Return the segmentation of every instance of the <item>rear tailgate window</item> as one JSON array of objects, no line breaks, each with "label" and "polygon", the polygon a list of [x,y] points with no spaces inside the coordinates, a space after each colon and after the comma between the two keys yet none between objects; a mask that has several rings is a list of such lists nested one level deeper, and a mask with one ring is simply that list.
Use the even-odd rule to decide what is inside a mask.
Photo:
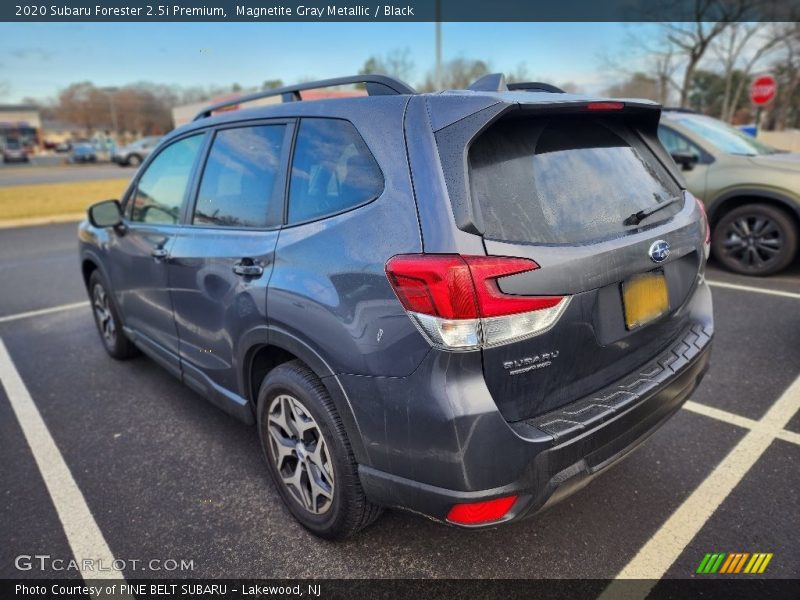
[{"label": "rear tailgate window", "polygon": [[474,141],[469,151],[470,188],[474,205],[480,209],[486,238],[511,242],[554,244],[583,243],[618,236],[627,232],[664,222],[681,210],[680,202],[654,214],[638,226],[627,226],[622,223],[631,214],[676,197],[681,193],[679,186],[640,138],[621,118],[570,115],[530,118],[505,118],[490,127]]}]

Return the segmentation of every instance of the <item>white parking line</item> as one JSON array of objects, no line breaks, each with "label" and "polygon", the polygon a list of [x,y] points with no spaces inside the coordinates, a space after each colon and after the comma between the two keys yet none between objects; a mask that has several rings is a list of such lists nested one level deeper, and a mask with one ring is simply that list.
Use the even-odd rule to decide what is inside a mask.
[{"label": "white parking line", "polygon": [[[748,429],[763,428],[771,430],[770,426],[749,418],[703,404],[692,401],[687,401],[683,407],[684,409],[740,427]],[[800,445],[800,434],[784,429],[775,434],[779,439]]]},{"label": "white parking line", "polygon": [[44,315],[69,310],[90,306],[88,301],[83,301],[81,302],[71,303],[47,308],[24,312],[0,317],[0,323],[2,323]]},{"label": "white parking line", "polygon": [[710,286],[735,290],[785,297],[796,299],[800,299],[800,293],[787,292],[782,290],[778,290],[767,288],[762,288],[742,285],[729,283],[718,281],[706,280]]},{"label": "white parking line", "polygon": [[[61,522],[68,542],[84,579],[123,579],[123,573],[113,568],[114,557],[85,500],[17,370],[1,338],[0,341],[0,380],[33,455]],[[97,566],[101,560],[104,570],[84,569],[83,559],[93,559]]]},{"label": "white parking line", "polygon": [[776,438],[800,407],[800,377],[798,377],[755,425],[677,509],[619,573],[617,579],[638,579],[638,582],[626,581],[613,581],[599,598],[607,600],[623,595],[627,598],[645,598],[656,583],[665,573],[754,464]]}]

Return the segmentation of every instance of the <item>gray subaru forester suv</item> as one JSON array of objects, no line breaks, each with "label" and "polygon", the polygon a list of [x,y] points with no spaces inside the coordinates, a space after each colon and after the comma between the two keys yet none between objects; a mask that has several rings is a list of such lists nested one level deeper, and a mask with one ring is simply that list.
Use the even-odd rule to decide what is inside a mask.
[{"label": "gray subaru forester suv", "polygon": [[[208,107],[194,121],[166,136],[137,172],[122,199],[95,204],[79,230],[82,271],[102,341],[111,356],[122,360],[141,351],[223,410],[258,429],[268,469],[289,511],[310,531],[327,538],[343,538],[370,524],[385,507],[397,507],[465,528],[487,527],[533,515],[571,492],[636,447],[683,404],[707,370],[713,329],[711,294],[704,277],[709,238],[703,207],[685,190],[675,165],[657,139],[660,106],[641,100],[607,100],[567,94],[544,84],[508,84],[500,74],[484,77],[465,90],[421,94],[395,79],[369,74],[288,87],[236,99],[236,104],[280,94],[282,103],[230,112],[224,103]],[[363,97],[302,101],[302,90],[357,83],[367,87]]]}]

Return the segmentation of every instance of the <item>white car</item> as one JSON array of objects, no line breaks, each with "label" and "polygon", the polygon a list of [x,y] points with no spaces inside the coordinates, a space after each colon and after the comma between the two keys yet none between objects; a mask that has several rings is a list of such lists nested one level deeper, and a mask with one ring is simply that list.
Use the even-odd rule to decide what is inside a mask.
[{"label": "white car", "polygon": [[115,151],[112,157],[112,161],[122,166],[131,166],[138,167],[155,147],[161,138],[156,136],[142,138],[126,146],[121,147]]}]

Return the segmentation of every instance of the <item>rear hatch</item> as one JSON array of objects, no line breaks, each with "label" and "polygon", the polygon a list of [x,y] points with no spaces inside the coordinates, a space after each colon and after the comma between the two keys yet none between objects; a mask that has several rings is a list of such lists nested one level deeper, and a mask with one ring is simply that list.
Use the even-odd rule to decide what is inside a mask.
[{"label": "rear hatch", "polygon": [[534,110],[509,110],[497,117],[469,141],[466,164],[467,215],[456,215],[463,228],[482,234],[486,255],[528,258],[539,264],[537,269],[497,280],[502,293],[529,296],[564,296],[569,302],[552,328],[531,338],[482,349],[484,378],[500,410],[509,422],[544,414],[605,387],[653,359],[690,325],[691,316],[686,307],[703,264],[703,231],[696,202],[683,189],[655,136],[659,110],[605,102]]}]

